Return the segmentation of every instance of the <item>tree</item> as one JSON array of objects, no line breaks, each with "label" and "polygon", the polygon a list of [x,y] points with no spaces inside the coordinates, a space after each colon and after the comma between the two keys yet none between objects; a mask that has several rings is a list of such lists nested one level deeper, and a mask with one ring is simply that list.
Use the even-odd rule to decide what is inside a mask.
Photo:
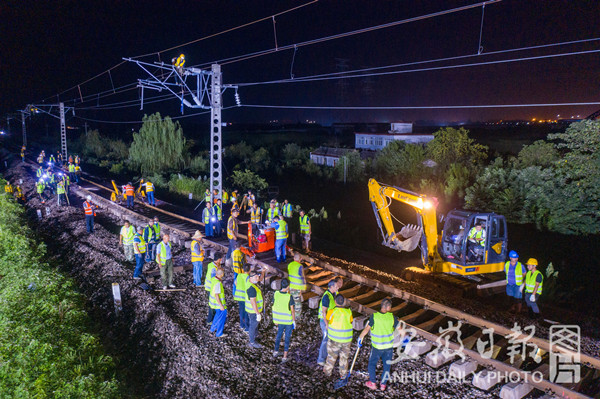
[{"label": "tree", "polygon": [[309,149],[301,147],[295,143],[289,143],[284,146],[282,152],[282,156],[283,166],[287,168],[298,168],[302,166],[309,157]]},{"label": "tree", "polygon": [[427,144],[427,155],[438,164],[437,170],[446,171],[452,163],[460,163],[470,169],[475,168],[481,164],[487,157],[487,153],[488,147],[476,143],[473,139],[469,138],[469,131],[463,128],[458,129],[450,128],[442,128],[433,134],[435,138]]},{"label": "tree", "polygon": [[519,166],[525,168],[531,166],[535,166],[548,167],[555,163],[559,158],[559,153],[555,147],[555,145],[549,142],[542,140],[538,140],[531,144],[524,146],[522,150],[519,152],[517,160]]},{"label": "tree", "polygon": [[338,161],[334,167],[334,172],[337,180],[341,182],[344,181],[344,176],[346,176],[346,182],[357,182],[365,178],[364,172],[365,168],[363,162],[360,157],[359,153],[355,151],[349,151],[345,156],[340,157]]},{"label": "tree", "polygon": [[163,120],[158,112],[149,116],[145,115],[143,118],[143,124],[139,132],[133,134],[133,141],[129,150],[129,159],[134,168],[138,168],[142,174],[163,173],[170,170],[177,170],[181,168],[186,157],[185,150],[186,141],[183,135],[182,129],[178,122],[174,122],[167,115]]},{"label": "tree", "polygon": [[419,145],[409,144],[399,141],[393,141],[377,154],[373,164],[377,176],[391,184],[408,185],[412,183],[416,183],[427,176],[427,172],[423,167],[423,161],[425,161],[425,151],[423,146]]},{"label": "tree", "polygon": [[230,178],[232,186],[239,188],[243,190],[253,190],[258,191],[266,189],[268,185],[267,181],[255,173],[247,169],[243,171],[237,170],[233,172],[232,176]]}]

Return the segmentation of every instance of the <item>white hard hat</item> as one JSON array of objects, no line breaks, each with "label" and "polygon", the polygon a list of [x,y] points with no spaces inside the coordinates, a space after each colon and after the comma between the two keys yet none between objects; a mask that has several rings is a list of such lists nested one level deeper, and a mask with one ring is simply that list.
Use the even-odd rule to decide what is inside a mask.
[{"label": "white hard hat", "polygon": [[89,194],[87,197],[86,195],[86,200],[91,201],[92,198]]}]

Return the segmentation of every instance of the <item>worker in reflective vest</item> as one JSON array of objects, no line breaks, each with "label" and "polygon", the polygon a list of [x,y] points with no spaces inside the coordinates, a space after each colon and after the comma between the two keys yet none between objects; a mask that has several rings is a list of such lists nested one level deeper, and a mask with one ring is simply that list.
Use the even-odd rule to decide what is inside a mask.
[{"label": "worker in reflective vest", "polygon": [[219,199],[219,191],[218,189],[214,189],[213,192],[213,204],[216,204],[217,202],[218,197]]},{"label": "worker in reflective vest", "polygon": [[290,294],[291,294],[295,304],[295,314],[299,316],[302,311],[302,292],[307,289],[306,280],[304,273],[303,265],[301,264],[302,256],[298,253],[294,253],[294,259],[288,266],[288,275],[290,282]]},{"label": "worker in reflective vest", "polygon": [[221,199],[217,199],[215,204],[213,208],[213,212],[216,216],[216,219],[214,223],[214,234],[216,237],[220,237],[222,233],[222,227],[223,211]]},{"label": "worker in reflective vest", "polygon": [[25,196],[23,191],[20,185],[17,184],[15,191],[15,196],[17,200],[18,201],[22,203],[26,202],[25,201]]},{"label": "worker in reflective vest", "polygon": [[211,327],[210,332],[215,334],[216,338],[224,337],[223,331],[227,316],[226,301],[225,303],[224,288],[222,282],[224,275],[223,269],[218,269],[213,279],[209,299],[209,308],[215,313]]},{"label": "worker in reflective vest", "polygon": [[57,185],[57,200],[58,206],[61,206],[61,199],[62,197],[64,203],[67,204],[66,195],[65,184],[64,180],[60,180]]},{"label": "worker in reflective vest", "polygon": [[92,233],[94,232],[94,217],[96,214],[94,208],[94,206],[91,201],[92,198],[89,194],[87,197],[86,195],[86,200],[83,204],[84,212],[86,220],[86,226],[87,232],[91,234]]},{"label": "worker in reflective vest", "polygon": [[232,207],[236,207],[236,205],[239,209],[238,197],[237,199],[238,191],[234,189],[231,195],[230,201],[232,205]]},{"label": "worker in reflective vest", "polygon": [[477,222],[475,226],[469,231],[467,238],[467,261],[474,262],[482,259],[483,249],[485,248],[486,234],[481,222]]},{"label": "worker in reflective vest", "polygon": [[204,250],[202,246],[202,233],[197,229],[195,233],[192,237],[191,250],[191,260],[193,267],[193,281],[196,287],[202,287],[202,276],[204,256]]},{"label": "worker in reflective vest", "polygon": [[513,250],[509,252],[509,261],[505,262],[504,268],[506,276],[507,285],[506,286],[506,293],[513,303],[509,311],[515,311],[520,314],[522,307],[522,294],[520,288],[523,283],[526,273],[525,267],[518,261],[518,255],[516,251]]},{"label": "worker in reflective vest", "polygon": [[144,260],[149,263],[155,259],[155,247],[158,242],[159,238],[155,233],[154,224],[153,220],[149,220],[147,225],[144,229],[143,237],[147,245],[146,259]]},{"label": "worker in reflective vest", "polygon": [[57,157],[58,163],[60,163],[62,167],[62,165],[64,161],[64,160],[63,156],[61,152],[59,152],[57,153]]},{"label": "worker in reflective vest", "polygon": [[247,211],[248,214],[249,212],[251,217],[250,220],[253,225],[260,224],[261,222],[263,211],[261,207],[260,209],[256,203],[254,203],[251,208],[251,209]]},{"label": "worker in reflective vest", "polygon": [[135,229],[131,225],[129,221],[125,221],[124,225],[121,229],[119,239],[119,245],[122,245],[124,250],[124,254],[127,261],[134,262],[134,255],[133,242],[135,234]]},{"label": "worker in reflective vest", "polygon": [[8,181],[7,180],[5,187],[5,193],[12,195],[14,191],[12,184]]},{"label": "worker in reflective vest", "polygon": [[228,195],[227,191],[223,190],[222,194],[222,198],[223,204],[227,204],[229,199],[229,195]]},{"label": "worker in reflective vest", "polygon": [[73,163],[69,163],[68,166],[68,170],[69,176],[72,181],[75,181],[76,177],[75,176],[75,167]]},{"label": "worker in reflective vest", "polygon": [[78,184],[79,178],[81,176],[82,170],[81,172],[81,168],[79,165],[75,165],[74,170],[74,175],[75,183]]},{"label": "worker in reflective vest", "polygon": [[145,261],[146,253],[147,249],[146,244],[142,235],[143,233],[143,229],[142,225],[137,227],[137,232],[134,237],[133,244],[136,263],[136,266],[134,271],[133,278],[137,280],[140,279]]},{"label": "worker in reflective vest", "polygon": [[328,338],[326,318],[327,313],[330,309],[334,309],[336,306],[334,299],[338,291],[339,287],[338,283],[334,278],[328,282],[328,288],[322,296],[320,302],[319,301],[318,314],[319,322],[322,333],[322,340],[320,346],[317,362],[317,365],[324,366],[327,355],[327,348]]},{"label": "worker in reflective vest", "polygon": [[246,293],[245,309],[249,317],[249,342],[250,346],[257,349],[262,348],[262,345],[255,341],[258,324],[262,320],[263,302],[263,298],[261,290],[257,285],[261,275],[257,272],[250,272]]},{"label": "worker in reflective vest", "polygon": [[38,179],[41,178],[44,172],[42,166],[41,166],[37,169],[36,174],[36,176]]},{"label": "worker in reflective vest", "polygon": [[229,219],[227,225],[227,236],[229,240],[229,246],[228,251],[226,257],[228,260],[231,256],[236,247],[236,243],[238,240],[237,233],[238,235],[238,224],[247,224],[250,222],[246,221],[242,222],[238,221],[237,217],[239,216],[239,210],[232,209],[232,214]]},{"label": "worker in reflective vest", "polygon": [[346,307],[345,298],[339,293],[335,299],[336,308],[329,310],[326,317],[328,328],[328,336],[329,340],[327,346],[327,356],[323,370],[326,376],[330,378],[339,355],[339,374],[342,379],[346,377],[348,369],[348,362],[353,334],[352,322],[353,320],[352,311]]},{"label": "worker in reflective vest", "polygon": [[300,210],[299,222],[300,228],[300,235],[302,239],[302,249],[308,251],[310,250],[311,230],[311,223],[308,216],[306,215],[304,210]]},{"label": "worker in reflective vest", "polygon": [[283,216],[287,219],[288,219],[292,217],[292,205],[288,203],[288,201],[286,198],[283,203],[282,210]]},{"label": "worker in reflective vest", "polygon": [[80,163],[80,158],[77,154],[74,159],[75,165],[79,165]]},{"label": "worker in reflective vest", "polygon": [[131,182],[128,182],[128,183],[124,188],[126,199],[126,204],[127,208],[132,209],[134,208],[134,200],[135,190]]},{"label": "worker in reflective vest", "polygon": [[171,288],[175,288],[175,285],[173,283],[173,270],[172,247],[170,242],[170,238],[169,234],[164,234],[161,242],[157,246],[156,253],[156,261],[159,266],[161,274],[161,280],[163,285],[163,289]]},{"label": "worker in reflective vest", "polygon": [[211,203],[211,194],[209,189],[207,188],[205,191],[205,195],[204,199],[205,203]]},{"label": "worker in reflective vest", "polygon": [[256,199],[253,193],[249,190],[247,195],[248,201],[248,207],[252,208],[255,203],[256,203]]},{"label": "worker in reflective vest", "polygon": [[234,281],[235,282],[234,299],[238,304],[240,326],[245,332],[249,332],[249,317],[245,309],[246,291],[249,284],[248,282],[251,265],[247,263],[245,263],[242,268],[242,272],[238,274]]},{"label": "worker in reflective vest", "polygon": [[288,236],[288,232],[287,223],[283,219],[278,216],[276,216],[271,226],[271,227],[275,228],[276,239],[275,242],[275,254],[277,262],[281,262],[285,261],[286,257],[286,244]]},{"label": "worker in reflective vest", "polygon": [[267,221],[268,223],[272,223],[275,218],[275,217],[279,216],[279,211],[274,200],[273,199],[270,203],[270,207],[267,211]]},{"label": "worker in reflective vest", "polygon": [[[204,285],[206,291],[210,292],[212,285],[212,280],[215,276],[216,270],[221,268],[221,266],[224,262],[222,258],[219,258],[209,263],[207,267],[207,271],[205,276]],[[206,319],[209,326],[212,321],[212,317]]]},{"label": "worker in reflective vest", "polygon": [[154,260],[156,257],[156,250],[157,246],[161,239],[161,225],[160,227],[158,216],[154,216],[153,220],[154,236],[157,245],[153,245],[153,250],[152,259]]},{"label": "worker in reflective vest", "polygon": [[365,327],[361,333],[358,340],[358,346],[361,347],[365,336],[370,332],[371,336],[372,349],[368,364],[369,380],[365,385],[372,390],[378,389],[376,375],[376,370],[378,362],[381,358],[383,365],[383,371],[381,381],[380,390],[385,391],[387,387],[387,381],[390,376],[390,371],[393,354],[394,331],[399,325],[398,321],[391,312],[392,306],[392,301],[388,298],[384,298],[381,303],[381,312],[377,312],[370,317],[369,322]]},{"label": "worker in reflective vest", "polygon": [[209,201],[205,203],[205,208],[203,211],[203,222],[205,226],[205,235],[208,239],[208,237],[213,237],[213,231],[214,229],[213,224],[216,220],[216,216],[215,216],[213,211],[211,202]]},{"label": "worker in reflective vest", "polygon": [[281,280],[281,289],[274,294],[274,301],[272,309],[272,315],[274,324],[278,326],[277,334],[275,340],[275,345],[273,355],[275,357],[279,356],[279,350],[281,338],[285,333],[284,350],[282,362],[286,362],[288,359],[288,352],[290,344],[292,331],[295,327],[296,323],[296,317],[294,305],[294,300],[289,292],[289,281],[285,278]]},{"label": "worker in reflective vest", "polygon": [[43,205],[45,203],[45,199],[43,193],[45,189],[45,185],[43,181],[44,180],[38,180],[38,182],[36,184],[36,190],[40,200]]},{"label": "worker in reflective vest", "polygon": [[539,318],[540,312],[537,302],[542,293],[543,283],[543,274],[537,270],[538,262],[536,258],[531,258],[526,262],[528,270],[525,279],[525,284],[520,287],[522,291],[524,286],[525,293],[524,293],[526,302],[529,309],[529,316],[535,319]]},{"label": "worker in reflective vest", "polygon": [[148,204],[155,206],[154,189],[154,184],[148,181],[145,184],[146,191],[146,195],[148,200]]},{"label": "worker in reflective vest", "polygon": [[179,75],[183,75],[183,68],[185,64],[185,58],[184,54],[180,54],[177,58],[173,58],[172,61],[172,63],[176,70]]}]

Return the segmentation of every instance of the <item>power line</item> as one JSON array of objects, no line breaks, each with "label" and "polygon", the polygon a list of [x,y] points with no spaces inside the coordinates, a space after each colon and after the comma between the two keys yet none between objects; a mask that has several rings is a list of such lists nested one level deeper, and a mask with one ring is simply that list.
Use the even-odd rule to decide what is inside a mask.
[{"label": "power line", "polygon": [[351,110],[407,110],[430,109],[454,109],[477,108],[509,108],[532,107],[576,106],[599,105],[600,102],[573,102],[571,103],[541,103],[519,104],[499,104],[477,105],[446,105],[424,106],[350,106],[346,107],[338,106],[308,106],[286,105],[271,105],[249,104],[242,105],[245,107],[254,108],[267,108],[290,109],[303,109],[326,110],[334,110],[338,109]]},{"label": "power line", "polygon": [[[82,120],[100,123],[119,124],[136,124],[143,123],[146,122],[142,120],[134,121],[119,121],[101,120],[86,118],[82,117],[78,115],[72,116]],[[194,113],[191,114],[173,117],[170,117],[171,120],[177,120],[197,116],[208,114],[212,111],[204,111],[200,112]],[[224,110],[232,108],[236,108],[239,106],[235,105],[237,106],[223,107],[223,111]]]}]

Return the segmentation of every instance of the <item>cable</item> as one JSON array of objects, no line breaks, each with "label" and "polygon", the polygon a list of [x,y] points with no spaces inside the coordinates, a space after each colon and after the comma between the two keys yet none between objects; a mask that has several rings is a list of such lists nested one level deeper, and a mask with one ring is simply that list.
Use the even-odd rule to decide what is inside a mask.
[{"label": "cable", "polygon": [[600,101],[598,102],[584,102],[562,103],[541,103],[519,104],[501,104],[479,105],[446,105],[424,106],[377,106],[373,107],[365,106],[308,106],[286,105],[271,105],[249,104],[244,104],[243,107],[256,108],[267,108],[290,109],[304,109],[327,110],[407,110],[430,109],[454,109],[477,108],[508,108],[531,107],[571,106],[599,105]]},{"label": "cable", "polygon": [[[74,117],[82,120],[100,123],[119,124],[133,124],[146,123],[142,120],[136,121],[121,121],[99,120],[93,119],[81,117],[82,116],[75,115]],[[199,112],[191,114],[173,117],[170,117],[171,120],[175,120],[187,118],[195,116],[204,115],[209,113],[212,111],[208,110],[207,111]],[[223,107],[222,110],[226,110],[232,108],[237,108],[237,106],[230,106],[228,107]]]}]

